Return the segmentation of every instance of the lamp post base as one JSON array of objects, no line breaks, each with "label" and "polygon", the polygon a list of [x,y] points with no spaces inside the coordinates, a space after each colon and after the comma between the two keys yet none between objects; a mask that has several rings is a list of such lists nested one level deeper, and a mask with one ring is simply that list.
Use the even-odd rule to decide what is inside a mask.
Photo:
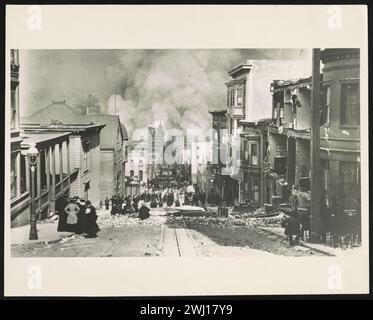
[{"label": "lamp post base", "polygon": [[35,228],[31,227],[29,236],[29,240],[38,240],[38,236],[37,231],[35,226]]}]

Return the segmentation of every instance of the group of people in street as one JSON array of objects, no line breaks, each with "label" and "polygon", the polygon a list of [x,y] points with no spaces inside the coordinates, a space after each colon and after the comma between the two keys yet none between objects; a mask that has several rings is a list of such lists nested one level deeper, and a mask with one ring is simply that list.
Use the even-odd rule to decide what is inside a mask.
[{"label": "group of people in street", "polygon": [[139,201],[143,198],[136,194],[137,195],[131,196],[126,196],[124,197],[118,194],[117,194],[109,198],[107,195],[104,201],[105,206],[105,210],[110,210],[110,202],[111,204],[111,213],[112,215],[121,214],[125,214],[138,213],[139,211]]},{"label": "group of people in street", "polygon": [[174,205],[179,208],[181,204],[180,197],[181,196],[180,191],[176,191],[170,188],[162,191],[154,191],[150,193],[150,207],[153,208],[160,207],[160,208],[164,206],[164,202],[168,207],[170,207]]},{"label": "group of people in street", "polygon": [[[317,241],[326,245],[327,243],[327,236],[328,234],[333,247],[337,247],[339,246],[343,248],[347,245],[353,246],[361,241],[361,217],[360,208],[356,204],[356,210],[350,210],[353,212],[351,213],[346,212],[342,207],[339,200],[335,197],[334,197],[329,201],[326,195],[324,194],[321,199],[320,214],[320,228]],[[304,240],[305,234],[308,234],[308,240],[311,224],[310,207],[308,206],[305,211],[296,207],[285,210],[285,217],[281,226],[285,228],[285,234],[288,238],[289,245],[299,244],[299,240]]]},{"label": "group of people in street", "polygon": [[106,195],[104,202],[105,206],[105,210],[110,210],[110,203],[111,205],[111,215],[126,214],[139,213],[139,218],[142,220],[146,219],[150,217],[150,210],[145,204],[145,194],[139,195],[137,194],[133,196],[128,196],[122,197],[119,193],[110,198]]},{"label": "group of people in street", "polygon": [[56,203],[56,211],[59,217],[57,231],[62,232],[64,231],[69,232],[73,232],[77,234],[86,234],[86,237],[93,238],[97,236],[98,231],[100,231],[99,227],[97,223],[97,216],[95,207],[92,205],[91,201],[79,198],[80,197],[73,197],[69,199],[66,197],[61,197]]}]

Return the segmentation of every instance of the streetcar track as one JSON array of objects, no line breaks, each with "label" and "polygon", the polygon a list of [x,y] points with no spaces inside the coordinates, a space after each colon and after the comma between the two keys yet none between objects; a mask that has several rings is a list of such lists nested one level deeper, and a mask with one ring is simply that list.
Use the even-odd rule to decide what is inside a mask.
[{"label": "streetcar track", "polygon": [[189,240],[194,250],[194,254],[196,254],[197,248],[196,244],[190,232],[186,226],[184,221],[183,225],[175,226],[173,226],[175,241],[179,257],[181,257],[185,256],[183,248],[183,243],[180,231],[177,227],[178,227],[181,229],[185,230],[186,238],[187,239]]},{"label": "streetcar track", "polygon": [[173,228],[174,228],[174,233],[177,247],[178,251],[179,257],[181,257],[180,245],[179,240],[176,229],[175,225]]}]

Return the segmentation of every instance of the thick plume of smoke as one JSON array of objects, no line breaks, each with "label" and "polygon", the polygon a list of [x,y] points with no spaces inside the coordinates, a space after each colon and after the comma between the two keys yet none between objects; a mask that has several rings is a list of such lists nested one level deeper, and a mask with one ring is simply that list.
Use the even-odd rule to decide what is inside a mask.
[{"label": "thick plume of smoke", "polygon": [[50,104],[51,100],[65,100],[71,106],[82,110],[87,103],[87,97],[91,94],[97,97],[102,113],[119,114],[130,135],[135,128],[143,128],[157,120],[161,120],[169,127],[185,130],[194,128],[207,129],[211,123],[211,117],[208,112],[209,109],[222,109],[226,107],[226,89],[225,82],[229,80],[228,72],[231,68],[248,59],[260,60],[263,64],[270,59],[273,66],[259,67],[260,63],[256,63],[257,75],[253,77],[256,83],[255,96],[255,116],[270,114],[271,109],[269,87],[270,82],[275,79],[285,79],[311,75],[310,69],[300,74],[300,70],[311,65],[310,50],[288,49],[233,49],[211,50],[161,50],[21,50],[20,87],[20,109],[21,117],[27,116]]},{"label": "thick plume of smoke", "polygon": [[[198,128],[208,129],[211,124],[211,115],[207,112],[212,109],[222,109],[226,107],[226,89],[225,82],[229,80],[227,73],[232,67],[250,58],[254,66],[253,71],[255,80],[254,92],[257,110],[253,113],[255,120],[271,116],[271,96],[269,89],[271,81],[278,78],[285,79],[309,76],[310,70],[307,61],[307,52],[300,50],[287,51],[269,50],[131,50],[118,53],[121,64],[117,69],[110,70],[110,76],[117,81],[117,94],[109,97],[107,103],[107,112],[118,114],[130,133],[137,128],[143,128],[155,121],[162,121],[166,126],[183,130]],[[271,61],[262,59],[272,59]]]},{"label": "thick plume of smoke", "polygon": [[211,121],[211,116],[208,112],[209,108],[224,108],[226,90],[225,86],[227,70],[233,65],[244,59],[238,49],[222,53],[217,51],[201,50],[137,50],[120,53],[122,62],[121,73],[113,76],[118,79],[118,88],[117,95],[111,95],[107,102],[107,113],[118,113],[130,133],[137,128],[143,128],[155,121],[162,121],[168,128],[177,128],[185,131],[192,128],[209,128]]}]

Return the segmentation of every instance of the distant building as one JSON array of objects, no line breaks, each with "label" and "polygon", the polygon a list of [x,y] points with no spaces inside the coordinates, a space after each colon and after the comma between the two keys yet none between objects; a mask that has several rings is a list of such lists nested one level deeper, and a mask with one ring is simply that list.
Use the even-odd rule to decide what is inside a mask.
[{"label": "distant building", "polygon": [[149,158],[147,144],[140,141],[132,141],[128,146],[128,160],[127,164],[125,168],[126,186],[126,195],[133,195],[141,191],[141,186],[147,183],[148,179],[149,179],[147,167]]},{"label": "distant building", "polygon": [[209,167],[212,161],[212,141],[191,141],[191,172],[192,184],[196,185],[198,190],[208,193],[211,188],[210,184],[212,179],[211,172],[209,171]]},{"label": "distant building", "polygon": [[165,132],[161,123],[156,123],[153,125],[148,127],[147,148],[147,154],[148,158],[146,162],[147,162],[147,175],[150,179],[154,179],[158,168],[164,164],[164,152],[165,136]]},{"label": "distant building", "polygon": [[103,200],[107,194],[110,198],[114,194],[118,193],[124,195],[126,191],[125,188],[125,167],[127,159],[126,153],[126,147],[128,139],[127,131],[122,123],[121,123],[118,115],[88,115],[87,117],[99,124],[104,124],[105,126],[100,132],[100,182],[99,187],[101,194],[101,200]]},{"label": "distant building", "polygon": [[[63,101],[52,101],[51,104],[35,113],[27,118],[21,119],[21,127],[26,134],[41,133],[70,133],[67,148],[69,151],[69,162],[70,166],[69,171],[75,175],[71,177],[70,196],[78,196],[82,198],[91,200],[94,205],[98,205],[101,198],[99,185],[100,181],[100,131],[105,125],[95,123],[87,117],[81,115]],[[62,152],[60,157],[64,157]]]}]

